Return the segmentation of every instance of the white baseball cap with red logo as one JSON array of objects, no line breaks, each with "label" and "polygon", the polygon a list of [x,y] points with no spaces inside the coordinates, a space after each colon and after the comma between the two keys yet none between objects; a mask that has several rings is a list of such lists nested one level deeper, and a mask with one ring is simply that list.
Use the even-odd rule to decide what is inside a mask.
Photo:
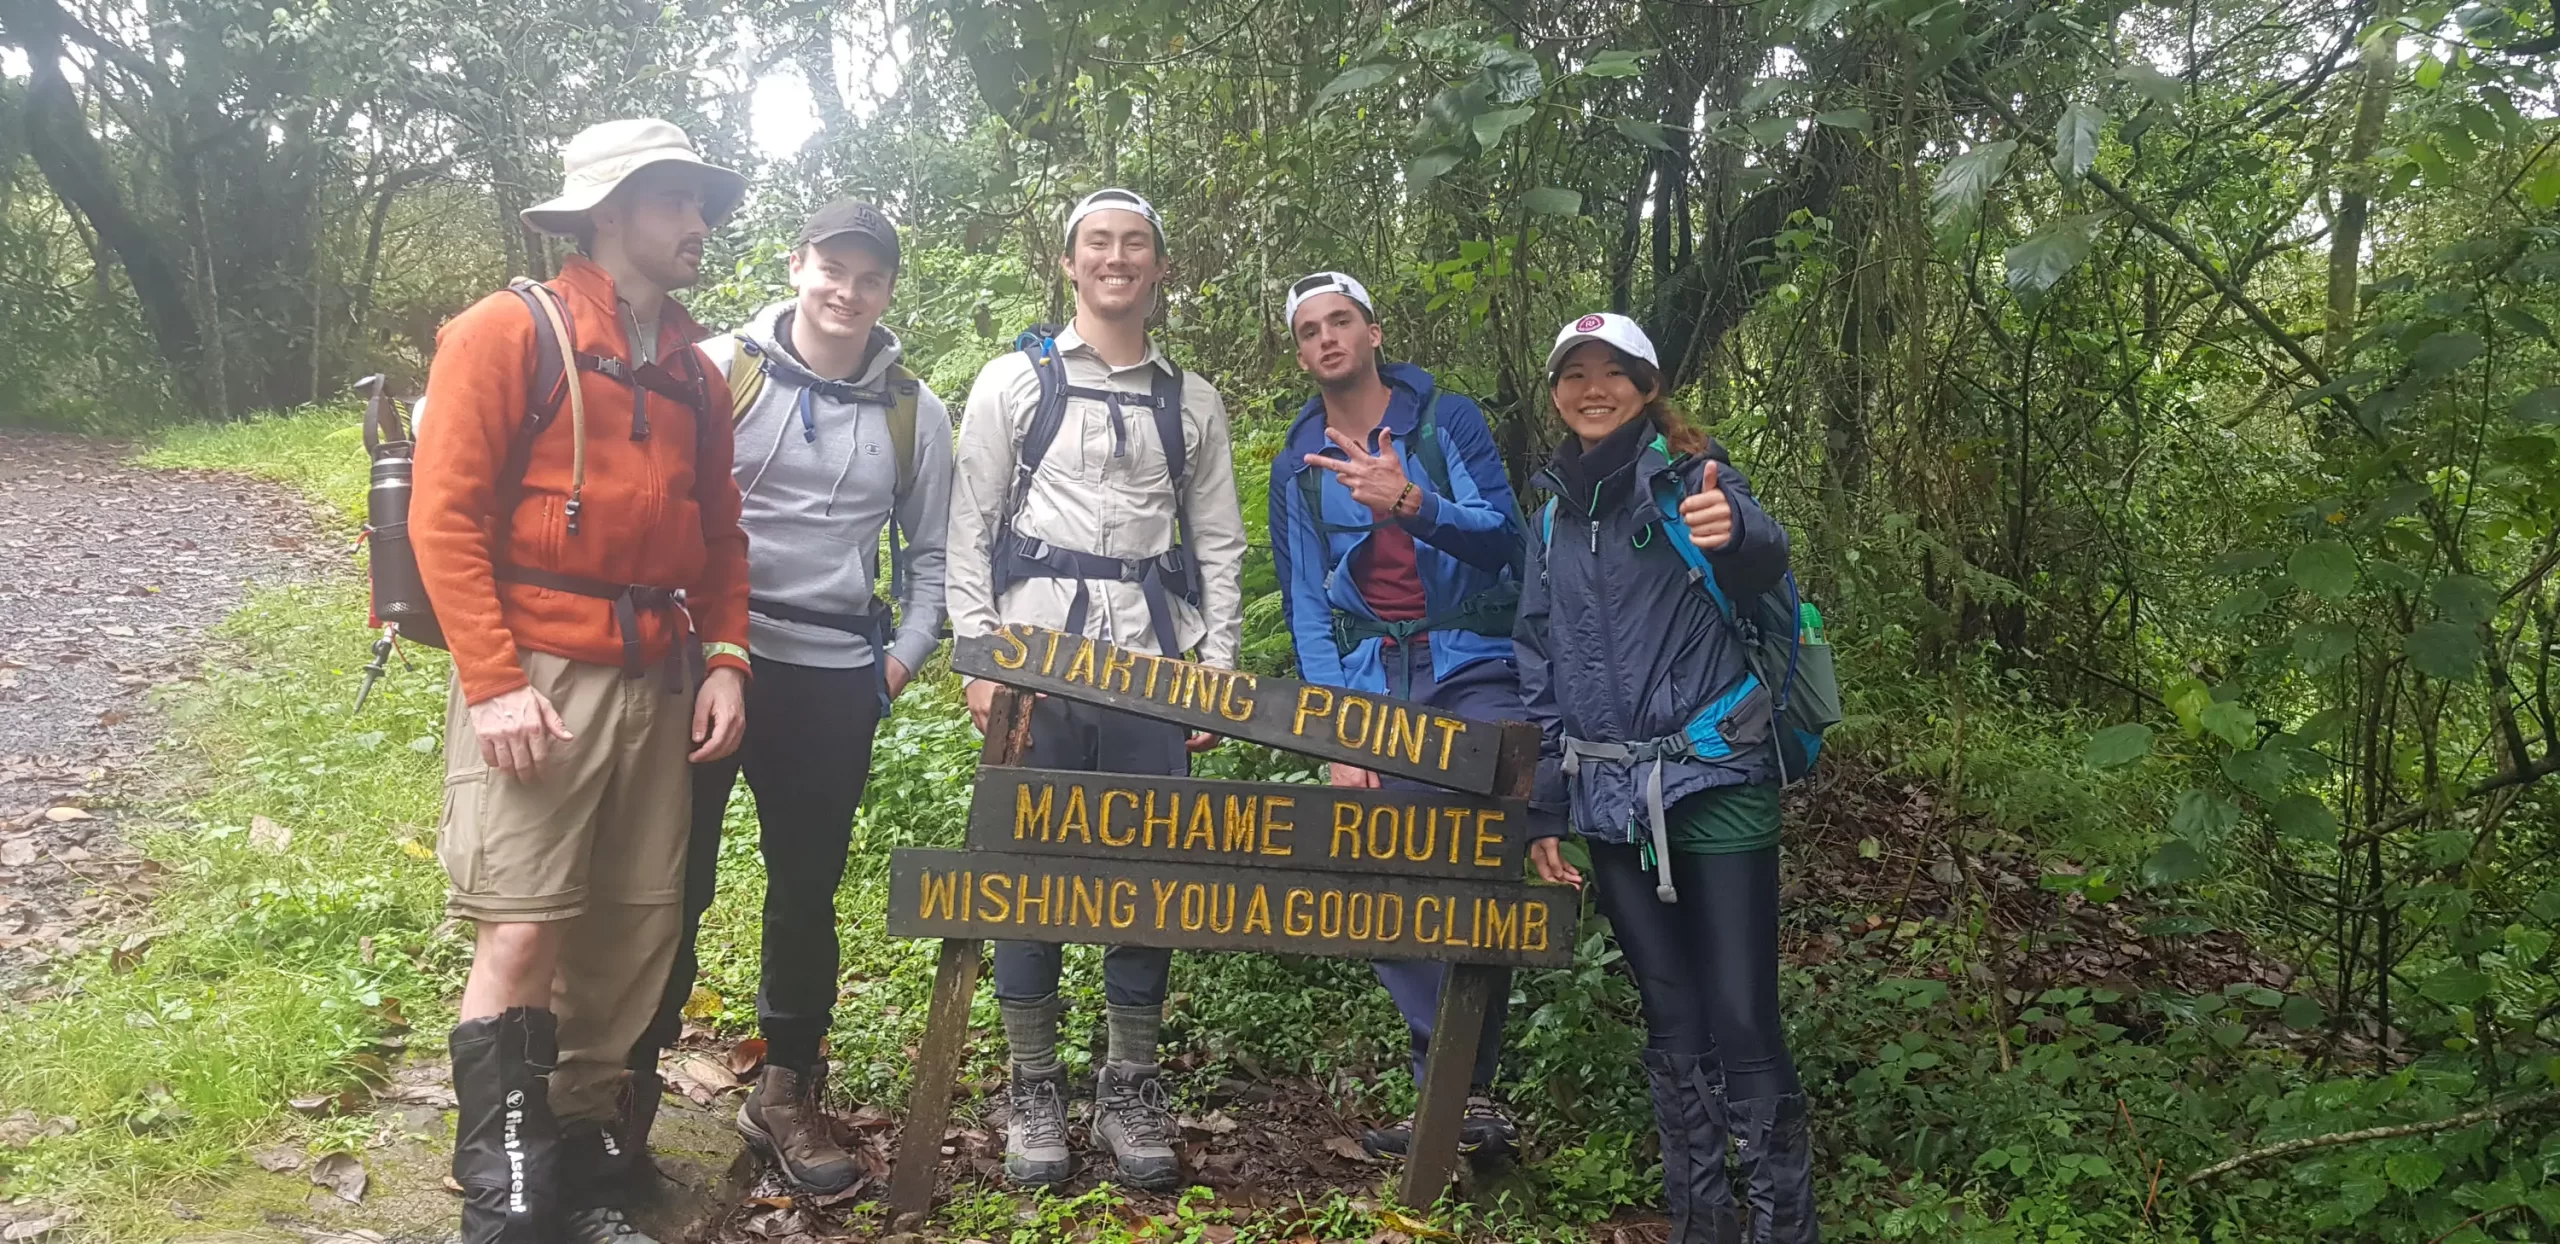
[{"label": "white baseball cap with red logo", "polygon": [[1592,313],[1568,322],[1559,331],[1547,361],[1547,373],[1551,377],[1558,371],[1567,355],[1583,343],[1594,341],[1604,342],[1659,369],[1660,363],[1655,347],[1643,329],[1629,317],[1614,313]]}]

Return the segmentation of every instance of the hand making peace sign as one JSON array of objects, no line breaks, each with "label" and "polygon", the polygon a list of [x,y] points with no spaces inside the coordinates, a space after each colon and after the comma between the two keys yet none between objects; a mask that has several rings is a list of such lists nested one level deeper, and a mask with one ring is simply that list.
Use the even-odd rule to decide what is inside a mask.
[{"label": "hand making peace sign", "polygon": [[1422,491],[1407,478],[1391,434],[1382,438],[1381,452],[1372,455],[1356,439],[1329,428],[1325,435],[1346,457],[1338,459],[1317,452],[1304,455],[1307,465],[1332,471],[1348,488],[1354,500],[1366,506],[1377,516],[1413,517],[1421,512]]}]

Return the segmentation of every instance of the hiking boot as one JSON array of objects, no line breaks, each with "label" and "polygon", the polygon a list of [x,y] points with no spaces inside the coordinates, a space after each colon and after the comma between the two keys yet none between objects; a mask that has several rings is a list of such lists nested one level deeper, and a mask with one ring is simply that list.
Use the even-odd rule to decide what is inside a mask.
[{"label": "hiking boot", "polygon": [[1133,1187],[1150,1191],[1168,1191],[1180,1185],[1180,1162],[1172,1146],[1176,1134],[1175,1123],[1167,1107],[1159,1069],[1154,1065],[1107,1063],[1098,1078],[1092,1129],[1114,1158],[1120,1180]]},{"label": "hiking boot", "polygon": [[1517,1127],[1500,1106],[1488,1094],[1478,1093],[1469,1096],[1461,1123],[1459,1151],[1471,1159],[1508,1158],[1516,1153],[1519,1136]]},{"label": "hiking boot", "polygon": [[769,1063],[737,1113],[737,1126],[752,1147],[774,1162],[786,1179],[802,1191],[823,1195],[847,1191],[857,1180],[857,1168],[852,1157],[834,1140],[831,1125],[820,1104],[821,1076]]},{"label": "hiking boot", "polygon": [[[1517,1151],[1518,1129],[1488,1094],[1478,1093],[1469,1096],[1462,1122],[1458,1151],[1472,1160],[1510,1157]],[[1364,1131],[1361,1142],[1365,1152],[1374,1158],[1409,1154],[1415,1116],[1409,1115],[1395,1123]]]},{"label": "hiking boot", "polygon": [[1799,1093],[1773,1097],[1729,1101],[1727,1108],[1753,1219],[1750,1237],[1751,1244],[1818,1244],[1819,1234],[1812,1185],[1809,1123],[1805,1098]]},{"label": "hiking boot", "polygon": [[1407,1155],[1410,1150],[1414,1119],[1411,1114],[1396,1122],[1364,1131],[1361,1140],[1364,1151],[1372,1158]]},{"label": "hiking boot", "polygon": [[1062,1094],[1064,1083],[1063,1066],[1046,1073],[1027,1073],[1017,1065],[1013,1070],[1007,1097],[1010,1110],[1003,1169],[1008,1182],[1019,1187],[1047,1187],[1066,1181],[1074,1168],[1068,1145],[1066,1112]]},{"label": "hiking boot", "polygon": [[655,1239],[631,1224],[621,1209],[613,1207],[597,1207],[568,1213],[562,1220],[564,1244],[659,1244]]},{"label": "hiking boot", "polygon": [[457,1125],[451,1172],[463,1195],[459,1244],[547,1244],[556,1234],[560,1132],[549,1106],[549,1076],[557,1061],[557,1028],[554,1013],[540,1008],[513,1008],[499,1015],[465,1021],[453,1027],[449,1039],[453,1082],[457,1098]]}]

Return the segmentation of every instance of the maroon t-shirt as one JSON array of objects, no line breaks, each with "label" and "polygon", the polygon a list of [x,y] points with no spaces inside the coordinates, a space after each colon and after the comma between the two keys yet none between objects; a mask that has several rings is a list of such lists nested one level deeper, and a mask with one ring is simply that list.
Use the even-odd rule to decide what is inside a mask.
[{"label": "maroon t-shirt", "polygon": [[1354,556],[1352,570],[1357,588],[1378,618],[1387,621],[1419,620],[1427,615],[1425,589],[1419,575],[1415,539],[1400,523],[1391,522],[1374,531]]}]

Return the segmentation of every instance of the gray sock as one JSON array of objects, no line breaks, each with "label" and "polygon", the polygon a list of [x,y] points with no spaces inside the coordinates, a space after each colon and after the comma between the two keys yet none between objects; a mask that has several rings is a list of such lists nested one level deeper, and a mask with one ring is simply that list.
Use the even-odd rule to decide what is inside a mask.
[{"label": "gray sock", "polygon": [[1156,1064],[1163,1007],[1159,1005],[1140,1007],[1107,1006],[1107,1058],[1110,1063],[1152,1066]]},{"label": "gray sock", "polygon": [[1055,992],[1031,1003],[1000,999],[1000,1009],[1012,1063],[1021,1072],[1036,1075],[1053,1074],[1060,1069],[1057,1048],[1062,1003]]}]

